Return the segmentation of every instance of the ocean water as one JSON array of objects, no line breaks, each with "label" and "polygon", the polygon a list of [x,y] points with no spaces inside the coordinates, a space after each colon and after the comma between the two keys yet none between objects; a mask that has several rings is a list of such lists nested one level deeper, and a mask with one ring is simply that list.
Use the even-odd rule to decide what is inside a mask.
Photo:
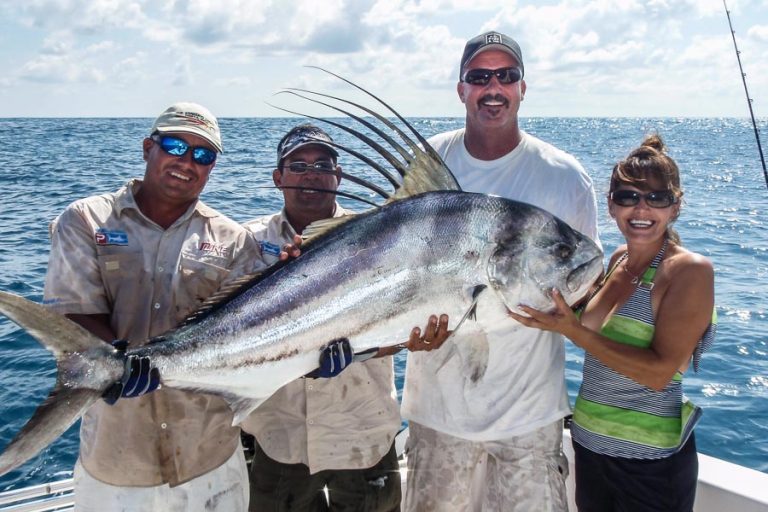
[{"label": "ocean water", "polygon": [[[682,170],[685,201],[677,227],[686,246],[711,258],[716,270],[716,300],[719,319],[719,336],[713,349],[704,358],[701,373],[686,375],[685,391],[705,412],[697,431],[697,443],[701,452],[768,473],[768,321],[765,298],[768,285],[768,195],[750,122],[745,119],[522,118],[523,129],[575,155],[592,175],[599,196],[601,237],[606,251],[611,252],[622,238],[607,214],[604,198],[612,164],[639,143],[646,132],[659,131]],[[41,302],[49,244],[48,223],[69,203],[84,196],[116,190],[130,178],[144,175],[141,142],[153,120],[136,118],[104,119],[0,119],[0,288]],[[280,193],[270,187],[276,144],[285,131],[298,122],[297,118],[222,119],[225,149],[202,197],[209,204],[241,222],[276,211],[281,205]],[[55,365],[49,353],[7,319],[0,318],[0,448],[8,444],[47,395],[55,379]],[[75,426],[24,466],[0,478],[0,491],[70,477],[79,444]],[[464,120],[449,118],[411,119],[424,136],[460,127]],[[572,398],[578,389],[583,353],[568,343],[567,379]],[[344,154],[341,163],[348,172],[372,176],[365,165]],[[331,128],[337,141],[361,149],[361,144],[347,134]],[[396,357],[398,383],[402,383],[404,356]],[[365,206],[342,199],[343,205],[360,210]]]}]

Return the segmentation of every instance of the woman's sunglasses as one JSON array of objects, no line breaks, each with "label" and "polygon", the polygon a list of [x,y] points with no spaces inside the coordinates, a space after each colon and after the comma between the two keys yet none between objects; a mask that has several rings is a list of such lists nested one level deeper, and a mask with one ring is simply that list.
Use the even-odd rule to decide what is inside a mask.
[{"label": "woman's sunglasses", "polygon": [[654,191],[644,194],[631,190],[618,190],[610,193],[610,198],[613,203],[622,207],[627,207],[636,206],[642,198],[648,206],[654,208],[666,208],[678,202],[678,198],[671,192],[667,190],[661,191]]},{"label": "woman's sunglasses", "polygon": [[522,73],[520,69],[516,67],[507,67],[493,70],[480,68],[468,70],[464,75],[463,82],[473,85],[479,85],[484,86],[488,84],[493,76],[496,76],[500,84],[511,84],[520,81],[522,77]]},{"label": "woman's sunglasses", "polygon": [[171,136],[166,136],[154,135],[150,138],[161,147],[168,154],[178,157],[184,156],[188,150],[192,149],[192,160],[197,164],[206,166],[214,163],[217,156],[216,152],[210,149],[203,147],[193,147],[182,139]]}]

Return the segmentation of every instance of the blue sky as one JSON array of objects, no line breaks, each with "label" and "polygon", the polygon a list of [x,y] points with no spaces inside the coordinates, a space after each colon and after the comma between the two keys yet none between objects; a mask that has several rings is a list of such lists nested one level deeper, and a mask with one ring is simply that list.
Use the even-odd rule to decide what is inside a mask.
[{"label": "blue sky", "polygon": [[[345,76],[375,92],[407,116],[462,116],[464,112],[455,92],[460,54],[467,39],[486,30],[496,29],[517,38],[523,50],[528,88],[521,116],[748,116],[747,106],[722,0],[491,1],[487,0],[361,1],[341,0],[0,0],[3,28],[0,37],[0,117],[152,117],[177,100],[198,101],[222,117],[280,116],[266,101],[294,107],[293,100],[272,95],[283,87],[306,87],[340,93],[337,85],[304,65],[319,65]],[[768,0],[732,0],[728,1],[757,117],[768,116]]]}]

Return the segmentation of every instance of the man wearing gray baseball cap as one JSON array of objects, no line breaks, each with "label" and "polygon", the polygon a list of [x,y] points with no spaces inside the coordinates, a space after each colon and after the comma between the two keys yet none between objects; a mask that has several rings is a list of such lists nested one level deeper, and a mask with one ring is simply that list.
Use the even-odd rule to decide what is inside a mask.
[{"label": "man wearing gray baseball cap", "polygon": [[[510,322],[489,333],[457,332],[449,342],[469,346],[472,337],[486,336],[492,356],[486,374],[478,382],[465,378],[459,366],[442,365],[439,359],[409,353],[401,414],[409,420],[408,471],[405,511],[465,511],[474,510],[537,511],[567,511],[565,483],[569,464],[562,452],[563,419],[570,411],[564,376],[564,341],[561,335],[522,327],[510,318]],[[597,241],[596,199],[591,180],[576,158],[521,130],[517,113],[527,91],[524,75],[523,53],[519,44],[507,35],[493,30],[469,39],[461,58],[456,91],[466,110],[465,128],[437,135],[428,140],[452,171],[464,191],[497,195],[535,205],[555,214],[576,229]]]},{"label": "man wearing gray baseball cap", "polygon": [[[143,179],[133,179],[118,191],[74,201],[51,225],[51,249],[44,294],[47,305],[123,351],[175,327],[220,287],[263,266],[255,240],[238,224],[203,203],[199,197],[223,148],[218,122],[208,109],[193,103],[176,103],[159,115],[141,144],[146,165]],[[129,355],[125,378],[113,386],[103,400],[91,407],[82,418],[79,457],[74,470],[75,508],[88,511],[137,510],[180,511],[201,508],[226,512],[248,510],[248,479],[238,428],[233,426],[233,412],[221,398],[159,386],[162,377],[148,359],[132,361]]]}]

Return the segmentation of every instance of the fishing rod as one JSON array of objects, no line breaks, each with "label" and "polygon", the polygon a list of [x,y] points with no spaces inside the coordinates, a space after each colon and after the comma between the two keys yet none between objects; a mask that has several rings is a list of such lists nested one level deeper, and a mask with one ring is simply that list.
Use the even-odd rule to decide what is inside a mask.
[{"label": "fishing rod", "polygon": [[759,135],[759,131],[756,122],[752,106],[753,99],[749,95],[746,80],[746,74],[743,70],[742,63],[740,57],[740,52],[738,48],[731,20],[730,13],[727,7],[726,0],[723,0],[724,7],[727,15],[729,25],[731,32],[738,63],[747,100],[752,123],[759,152],[762,165],[763,172],[767,188],[768,186],[768,173]]}]

